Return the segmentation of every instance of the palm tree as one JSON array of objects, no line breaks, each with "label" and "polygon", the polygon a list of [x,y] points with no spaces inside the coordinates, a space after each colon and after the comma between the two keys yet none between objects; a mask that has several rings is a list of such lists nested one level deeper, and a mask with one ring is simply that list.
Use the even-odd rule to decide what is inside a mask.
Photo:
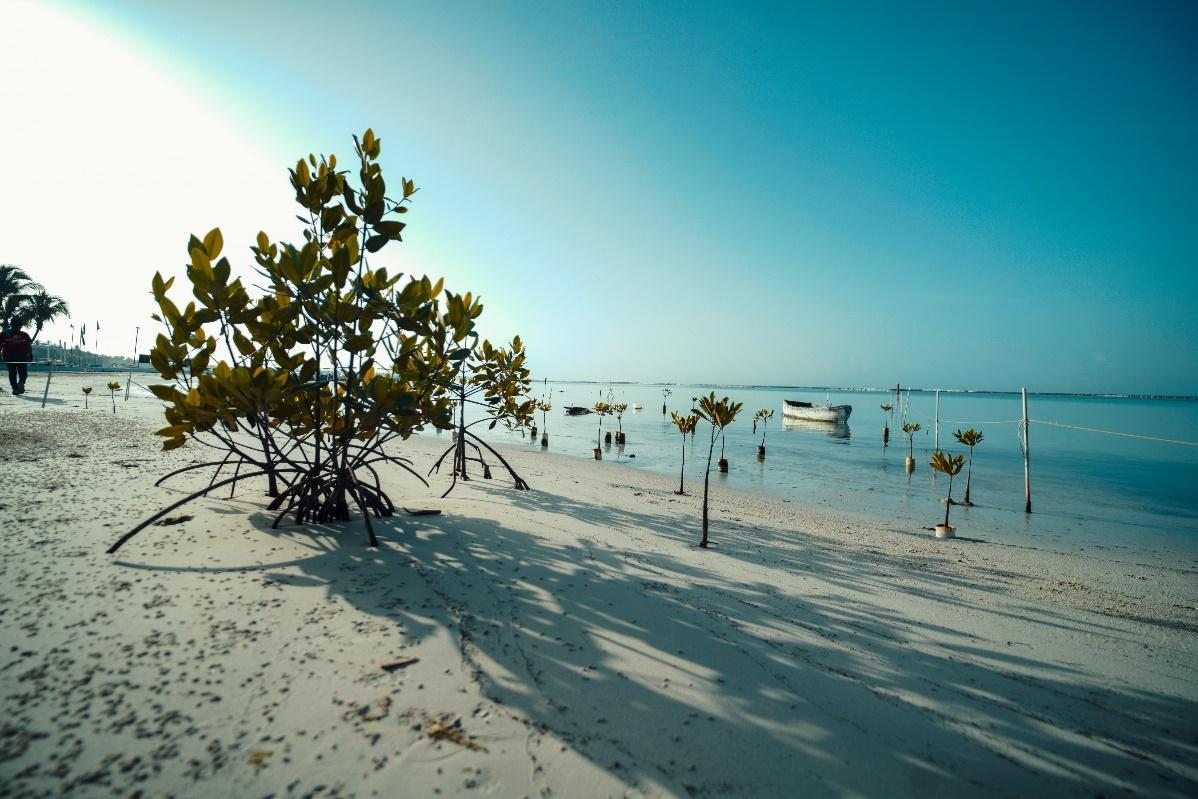
[{"label": "palm tree", "polygon": [[20,293],[33,282],[29,275],[23,270],[13,265],[5,264],[0,266],[0,299],[15,293]]},{"label": "palm tree", "polygon": [[35,341],[45,325],[60,317],[69,317],[69,308],[66,302],[61,297],[50,295],[43,289],[27,296],[24,306],[27,322],[33,324],[35,328],[31,338]]},{"label": "palm tree", "polygon": [[23,325],[27,320],[21,313],[24,302],[29,293],[38,287],[25,271],[13,265],[5,264],[0,266],[0,322],[6,327],[19,320]]},{"label": "palm tree", "polygon": [[948,494],[946,500],[946,511],[943,525],[947,532],[949,528],[949,512],[953,503],[951,495],[953,477],[960,473],[965,459],[960,455],[955,456],[938,449],[933,455],[930,464],[935,471],[943,473],[949,476]]},{"label": "palm tree", "polygon": [[969,447],[969,453],[967,477],[967,486],[965,496],[963,502],[964,505],[972,505],[970,498],[970,494],[972,463],[972,456],[974,447],[984,439],[983,432],[971,428],[963,432],[958,429],[954,434],[955,438],[961,443]]},{"label": "palm tree", "polygon": [[702,538],[699,546],[706,549],[709,545],[708,536],[708,502],[710,467],[716,438],[722,436],[724,429],[728,426],[743,407],[743,403],[734,403],[726,396],[717,402],[715,393],[711,392],[709,396],[699,399],[699,407],[694,411],[698,416],[711,424],[711,434],[707,467],[705,473],[702,515]]},{"label": "palm tree", "polygon": [[26,294],[9,294],[0,301],[0,324],[7,328],[19,325],[23,328],[27,323],[26,308],[25,304]]},{"label": "palm tree", "polygon": [[686,442],[686,436],[692,433],[696,427],[700,417],[696,414],[690,414],[684,417],[673,411],[671,413],[672,419],[682,437],[682,462],[680,476],[680,486],[676,494],[685,496],[684,483]]}]

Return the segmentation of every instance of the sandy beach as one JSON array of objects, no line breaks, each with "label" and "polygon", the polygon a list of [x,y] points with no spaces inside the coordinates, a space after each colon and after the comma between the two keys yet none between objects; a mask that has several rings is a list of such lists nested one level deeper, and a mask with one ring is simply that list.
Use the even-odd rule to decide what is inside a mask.
[{"label": "sandy beach", "polygon": [[[461,484],[443,501],[444,475],[429,489],[398,472],[385,475],[395,504],[443,510],[442,516],[397,516],[377,523],[383,547],[369,550],[361,524],[272,528],[260,485],[190,503],[109,557],[104,550],[134,524],[207,481],[206,471],[153,487],[158,476],[210,456],[193,444],[165,454],[152,433],[164,423],[155,399],[118,400],[115,415],[100,378],[57,374],[50,404],[43,410],[38,376],[25,396],[0,395],[0,440],[6,472],[0,488],[0,796],[483,796],[510,797],[731,796],[1194,796],[1198,788],[1198,564],[1146,557],[1138,563],[963,537],[955,541],[729,489],[713,478],[712,549],[699,549],[699,484],[679,498],[672,480],[619,465],[538,452],[505,450],[534,491],[517,493],[503,476]],[[430,435],[407,443],[401,451],[425,470],[449,439]],[[98,385],[85,412],[78,386]]]}]

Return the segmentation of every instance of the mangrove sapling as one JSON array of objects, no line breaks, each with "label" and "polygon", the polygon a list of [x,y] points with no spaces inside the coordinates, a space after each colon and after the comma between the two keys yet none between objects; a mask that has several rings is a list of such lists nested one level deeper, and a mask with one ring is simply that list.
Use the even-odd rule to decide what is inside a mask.
[{"label": "mangrove sapling", "polygon": [[[391,516],[395,508],[382,486],[376,463],[394,464],[428,485],[406,460],[384,449],[429,427],[452,430],[455,418],[450,404],[465,383],[484,392],[493,414],[508,414],[511,424],[525,424],[532,404],[519,402],[528,385],[518,379],[523,355],[481,343],[475,325],[483,307],[474,296],[443,291],[443,281],[397,275],[371,266],[369,256],[400,240],[405,224],[390,216],[406,214],[416,186],[404,177],[398,200],[388,193],[379,162],[382,142],[369,130],[354,139],[356,186],[334,155],[300,159],[290,171],[291,194],[302,209],[303,240],[296,244],[274,242],[262,231],[251,249],[264,295],[253,299],[222,253],[224,241],[219,228],[189,240],[186,275],[193,300],[182,308],[167,295],[176,279],[155,274],[151,287],[164,327],[149,357],[166,384],[149,387],[165,404],[166,427],[158,431],[168,451],[192,441],[216,448],[224,458],[179,469],[162,479],[190,470],[216,467],[208,486],[157,512],[113,544],[110,553],[175,507],[236,482],[265,477],[276,526],[290,513],[298,523],[349,521],[351,503],[360,511],[372,547],[378,544],[370,517]],[[466,361],[485,349],[489,351],[471,374]],[[234,470],[232,477],[219,479],[225,466]]]},{"label": "mangrove sapling", "polygon": [[122,388],[121,382],[110,382],[105,385],[109,389],[112,403],[113,413],[116,414],[115,395],[116,391]]},{"label": "mangrove sapling", "polygon": [[[534,400],[526,397],[529,381],[529,370],[524,366],[525,354],[520,336],[515,336],[509,348],[497,348],[484,340],[463,363],[461,375],[447,387],[456,394],[455,409],[457,418],[455,443],[441,455],[429,470],[430,477],[452,451],[454,456],[453,481],[441,497],[450,494],[458,480],[468,481],[467,464],[473,462],[482,466],[484,479],[491,479],[490,468],[483,455],[482,448],[486,448],[506,469],[513,479],[515,490],[529,490],[530,486],[496,450],[470,429],[485,422],[491,430],[501,423],[509,430],[522,429],[534,418]],[[467,422],[466,411],[471,406],[480,409],[480,417]],[[470,455],[467,447],[474,451],[474,455]]]},{"label": "mangrove sapling", "polygon": [[755,436],[758,423],[762,425],[763,436],[758,449],[758,460],[764,460],[766,453],[765,445],[766,435],[766,428],[769,422],[774,416],[774,411],[771,409],[760,409],[754,414],[753,425],[753,432]]},{"label": "mangrove sapling", "polygon": [[[611,386],[609,386],[605,402],[608,407],[608,413],[614,413],[615,401],[614,391]],[[613,433],[609,430],[603,437],[604,444],[610,446],[613,440]]]},{"label": "mangrove sapling", "polygon": [[935,471],[945,474],[949,477],[948,491],[946,499],[946,510],[943,525],[937,525],[935,530],[937,537],[954,537],[956,529],[949,525],[949,514],[953,503],[952,496],[952,487],[953,477],[959,474],[964,464],[964,457],[960,455],[954,456],[942,450],[938,450],[933,453],[930,465]]},{"label": "mangrove sapling", "polygon": [[672,411],[671,416],[674,423],[681,435],[682,439],[682,454],[679,490],[675,493],[679,495],[685,495],[684,485],[686,442],[686,436],[693,433],[699,420],[699,416],[693,413],[686,416],[680,416],[676,411]]},{"label": "mangrove sapling", "polygon": [[547,413],[553,408],[552,403],[547,400],[538,401],[537,408],[543,413],[543,419],[541,443],[541,447],[547,447],[549,442],[547,430]]},{"label": "mangrove sapling", "polygon": [[602,401],[597,401],[591,410],[598,416],[598,431],[596,445],[594,449],[594,458],[597,460],[601,459],[602,425],[603,419],[612,409],[611,405]]},{"label": "mangrove sapling", "polygon": [[884,415],[884,421],[883,440],[884,447],[885,449],[888,445],[890,434],[890,428],[889,424],[892,417],[893,407],[891,404],[881,404],[880,407]]},{"label": "mangrove sapling", "polygon": [[92,386],[82,386],[82,392],[85,398],[85,410],[88,409],[88,399],[90,394],[94,390]]},{"label": "mangrove sapling", "polygon": [[984,439],[983,432],[971,428],[963,432],[958,429],[954,434],[955,438],[961,443],[969,448],[966,492],[964,496],[963,505],[969,506],[973,504],[970,497],[972,462],[973,448]]},{"label": "mangrove sapling", "polygon": [[622,431],[622,417],[629,407],[628,403],[616,403],[610,406],[612,411],[616,417],[618,424],[618,430],[615,439],[617,444],[623,446],[626,442],[625,437]]},{"label": "mangrove sapling", "polygon": [[909,453],[906,459],[906,468],[908,472],[914,471],[915,461],[913,454],[913,435],[921,429],[920,423],[904,423],[902,427],[903,434],[906,434],[909,440]]},{"label": "mangrove sapling", "polygon": [[694,412],[711,425],[711,436],[709,444],[709,454],[705,474],[702,513],[702,536],[700,547],[707,548],[709,544],[708,535],[708,503],[710,468],[716,437],[722,437],[725,428],[732,422],[743,407],[743,403],[734,403],[726,396],[717,402],[714,391],[710,395],[699,400],[699,406]]},{"label": "mangrove sapling", "polygon": [[663,415],[666,415],[667,411],[667,399],[671,396],[673,392],[670,388],[662,388],[663,400]]}]

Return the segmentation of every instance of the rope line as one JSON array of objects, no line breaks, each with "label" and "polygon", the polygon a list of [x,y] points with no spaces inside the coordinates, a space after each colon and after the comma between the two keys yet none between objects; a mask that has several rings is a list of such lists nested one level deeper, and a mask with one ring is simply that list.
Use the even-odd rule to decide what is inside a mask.
[{"label": "rope line", "polygon": [[[1173,439],[1126,432],[1113,431],[1089,427],[1062,423],[1050,420],[1034,419],[1029,419],[1029,423],[1042,424],[1063,428],[1144,440],[1188,446],[1198,447],[1198,442]],[[940,424],[952,424],[978,426],[1005,424],[1017,424],[1017,435],[1020,441],[1021,449],[1025,448],[1025,437],[1023,420],[969,421],[951,420],[941,419]],[[918,415],[935,424],[935,418],[922,413]]]},{"label": "rope line", "polygon": [[1048,420],[1034,419],[1030,422],[1037,424],[1043,424],[1068,429],[1072,429],[1152,441],[1198,447],[1198,442],[1170,439],[1139,434],[1105,430],[1081,426],[1065,424]]},{"label": "rope line", "polygon": [[[1018,419],[1014,420],[980,421],[970,421],[941,419],[940,424],[978,425],[1014,424],[1018,424],[1022,421]],[[934,417],[924,414],[920,414],[924,418],[932,422],[936,421]]]}]

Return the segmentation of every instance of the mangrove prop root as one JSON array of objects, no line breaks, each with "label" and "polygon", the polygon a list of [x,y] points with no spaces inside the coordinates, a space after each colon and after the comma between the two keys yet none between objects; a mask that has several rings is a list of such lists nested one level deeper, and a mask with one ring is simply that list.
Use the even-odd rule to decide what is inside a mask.
[{"label": "mangrove prop root", "polygon": [[267,471],[257,471],[238,476],[231,477],[213,484],[199,491],[192,493],[180,500],[167,506],[149,517],[123,536],[107,550],[106,554],[113,554],[117,551],[128,541],[145,528],[175,509],[216,489],[240,480],[265,475]]},{"label": "mangrove prop root", "polygon": [[[493,455],[503,466],[514,480],[515,490],[531,490],[530,486],[496,450],[472,432],[460,431],[458,440],[439,457],[429,472],[438,471],[441,464],[450,453],[454,453],[454,478],[451,484],[441,496],[445,499],[454,488],[459,477],[464,481],[469,480],[466,470],[466,462],[475,462],[480,464],[484,471],[484,479],[490,479],[490,470],[483,457],[480,445]],[[470,446],[478,453],[478,457],[470,457],[466,455],[466,445]],[[467,436],[474,441],[466,441]]]},{"label": "mangrove prop root", "polygon": [[157,487],[170,478],[188,471],[196,470],[207,467],[216,466],[218,467],[216,475],[219,475],[220,467],[227,463],[231,456],[226,456],[225,460],[208,462],[186,466],[171,472],[158,479],[153,485]]}]

